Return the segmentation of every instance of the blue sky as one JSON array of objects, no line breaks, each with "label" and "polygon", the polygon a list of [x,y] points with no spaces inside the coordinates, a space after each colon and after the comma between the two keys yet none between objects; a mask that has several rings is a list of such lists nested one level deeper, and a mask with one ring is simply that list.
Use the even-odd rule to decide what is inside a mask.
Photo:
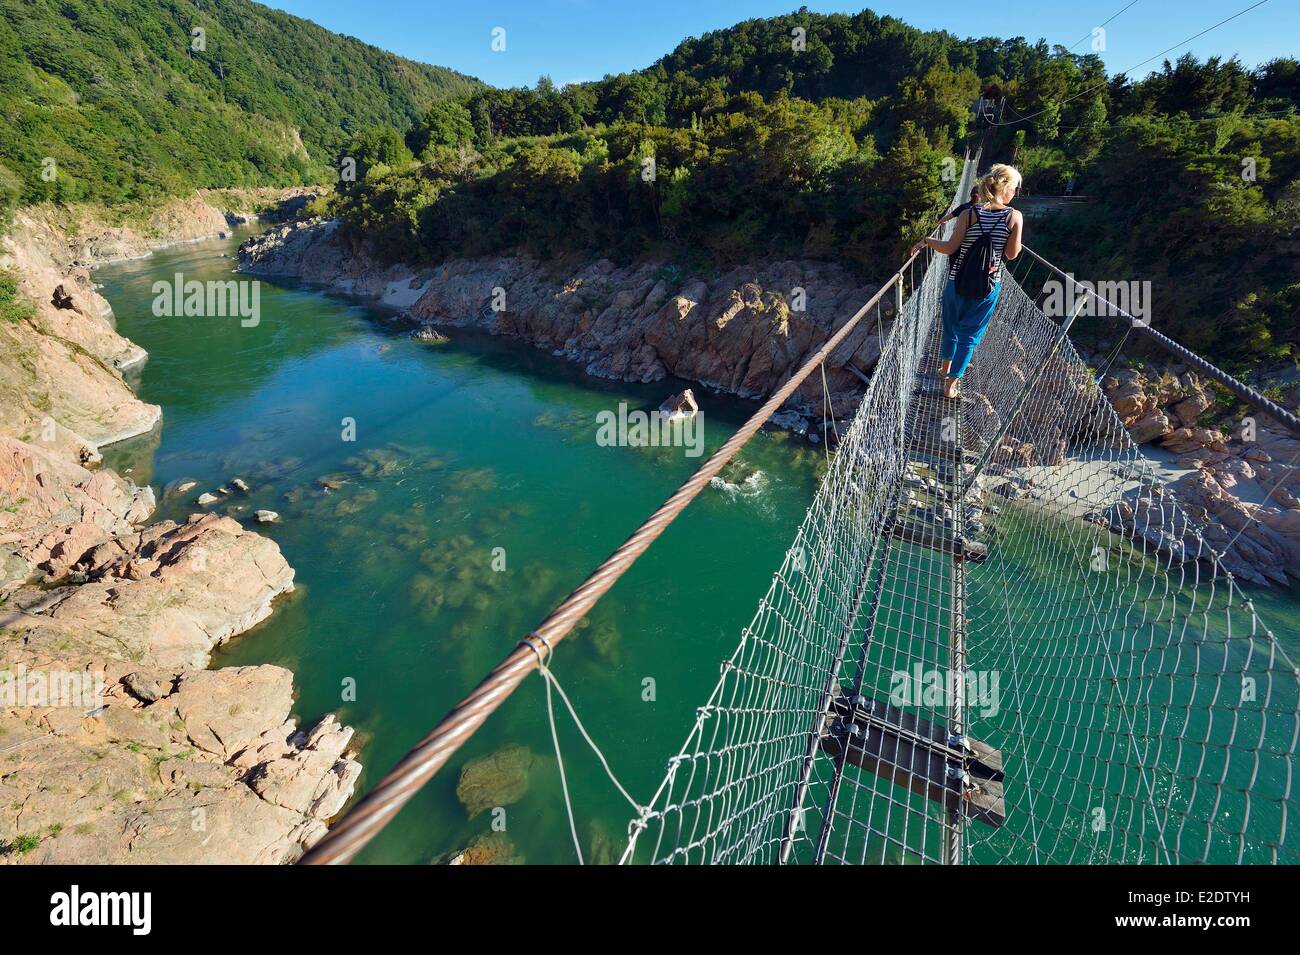
[{"label": "blue sky", "polygon": [[[796,0],[424,0],[271,0],[270,5],[418,61],[451,67],[498,86],[531,85],[544,73],[560,84],[646,67],[684,39],[745,19],[791,12],[802,4]],[[1094,0],[1088,3],[1057,0],[877,0],[871,4],[807,3],[816,12],[855,12],[866,6],[924,29],[946,29],[959,36],[1019,36],[1088,49],[1090,30],[1123,9],[1130,0]],[[1111,73],[1129,69],[1149,57],[1251,5],[1257,0],[1139,0],[1107,25],[1106,48],[1102,55]],[[1300,53],[1300,1],[1269,0],[1262,6],[1167,55],[1172,58],[1188,49],[1200,56],[1237,54],[1250,67],[1274,57]],[[498,26],[505,28],[506,51],[492,52],[491,31]],[[1136,71],[1139,76],[1161,65],[1158,59]]]}]

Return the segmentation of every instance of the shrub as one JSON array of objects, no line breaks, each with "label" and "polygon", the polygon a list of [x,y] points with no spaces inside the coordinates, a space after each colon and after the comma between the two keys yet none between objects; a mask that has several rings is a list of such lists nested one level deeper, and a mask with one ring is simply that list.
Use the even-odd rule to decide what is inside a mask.
[{"label": "shrub", "polygon": [[0,275],[0,323],[23,321],[31,317],[35,312],[34,305],[23,297],[19,289],[17,276],[13,272],[3,271]]}]

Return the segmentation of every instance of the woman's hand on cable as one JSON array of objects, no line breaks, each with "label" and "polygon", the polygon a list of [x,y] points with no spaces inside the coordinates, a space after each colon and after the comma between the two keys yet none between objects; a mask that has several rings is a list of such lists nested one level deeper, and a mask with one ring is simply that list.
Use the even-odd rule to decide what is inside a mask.
[{"label": "woman's hand on cable", "polygon": [[910,251],[909,255],[916,255],[926,247],[926,239],[923,239],[914,244]]}]

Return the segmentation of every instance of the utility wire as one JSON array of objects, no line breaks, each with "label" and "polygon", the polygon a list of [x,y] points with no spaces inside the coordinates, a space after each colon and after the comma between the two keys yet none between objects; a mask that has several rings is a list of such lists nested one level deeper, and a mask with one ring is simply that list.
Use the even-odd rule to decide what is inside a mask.
[{"label": "utility wire", "polygon": [[[1129,9],[1136,4],[1139,0],[1132,0],[1128,4],[1094,29],[1103,28]],[[1088,39],[1093,35],[1093,31],[1091,30],[1069,47],[1068,50],[1072,51],[1081,43]]]},{"label": "utility wire", "polygon": [[[1258,0],[1254,4],[1183,40],[1117,74],[1116,78],[1128,75],[1148,63],[1203,36],[1224,25],[1265,4],[1269,0]],[[1102,88],[1108,84],[1109,80],[1087,87],[1051,106],[1059,106]],[[1033,113],[1021,116],[1017,119],[1009,122],[990,121],[989,126],[1012,126],[1040,115],[1052,107],[1048,106]]]}]

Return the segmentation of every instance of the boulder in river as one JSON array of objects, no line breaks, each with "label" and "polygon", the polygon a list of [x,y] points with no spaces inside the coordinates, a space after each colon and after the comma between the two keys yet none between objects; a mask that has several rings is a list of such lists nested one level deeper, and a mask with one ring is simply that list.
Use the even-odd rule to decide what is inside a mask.
[{"label": "boulder in river", "polygon": [[669,419],[686,418],[692,418],[699,413],[699,407],[691,388],[686,388],[679,394],[671,396],[660,405],[659,412]]},{"label": "boulder in river", "polygon": [[524,796],[528,787],[529,773],[535,761],[535,755],[526,747],[514,743],[484,757],[469,761],[463,766],[455,792],[471,819],[486,810],[515,803]]},{"label": "boulder in river", "polygon": [[432,344],[443,344],[448,343],[450,339],[429,325],[424,325],[411,332],[409,337],[414,340]]},{"label": "boulder in river", "polygon": [[190,479],[179,479],[170,482],[164,487],[163,494],[164,499],[168,499],[185,494],[197,487],[198,482]]}]

